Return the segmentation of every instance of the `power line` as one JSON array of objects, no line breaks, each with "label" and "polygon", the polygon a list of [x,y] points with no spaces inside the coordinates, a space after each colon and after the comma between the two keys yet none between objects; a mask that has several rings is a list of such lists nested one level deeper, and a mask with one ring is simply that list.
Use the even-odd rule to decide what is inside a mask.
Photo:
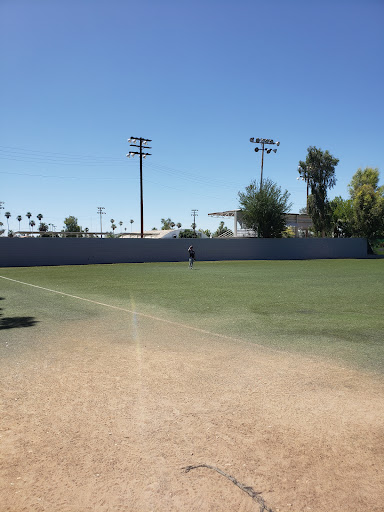
[{"label": "power line", "polygon": [[56,161],[59,163],[63,163],[67,162],[70,164],[78,162],[96,164],[101,164],[116,161],[114,162],[121,163],[121,158],[117,157],[112,157],[107,155],[103,156],[91,155],[76,155],[64,153],[57,153],[44,151],[32,150],[17,147],[3,146],[0,145],[0,157],[14,157],[12,159],[16,157],[26,158],[29,160],[51,160]]},{"label": "power line", "polygon": [[45,175],[41,174],[21,173],[16,172],[0,171],[0,174],[35,177],[48,178],[66,179],[77,180],[88,180],[86,181],[92,180],[111,181],[115,181],[119,179],[124,180],[135,180],[138,178],[122,177],[116,177],[112,178],[88,176],[87,177],[75,176],[67,176]]},{"label": "power line", "polygon": [[[63,153],[46,152],[35,150],[30,150],[23,148],[4,146],[0,146],[0,158],[6,160],[22,162],[34,164],[45,163],[56,165],[75,166],[75,165],[88,166],[124,166],[121,157],[106,156],[74,155]],[[155,169],[163,174],[173,176],[188,181],[217,186],[220,185],[230,187],[237,183],[197,174],[190,171],[186,171],[163,164],[159,162],[149,162],[148,167]],[[44,175],[41,177],[52,177]],[[37,177],[40,175],[33,175]]]},{"label": "power line", "polygon": [[[172,177],[172,183],[178,180],[199,185],[204,187],[204,192],[209,187],[214,187],[216,191],[224,187],[232,190],[236,187],[236,191],[242,189],[245,185],[211,177],[194,174],[189,171],[184,171],[161,163],[151,162],[147,163],[148,168],[156,171],[157,174],[161,174]],[[83,181],[86,180],[89,182],[96,181],[129,181],[136,180],[136,177],[116,176],[100,177],[92,175],[90,176],[67,176],[41,173],[0,171],[0,174],[19,176],[28,176],[34,178],[53,179]],[[100,159],[97,165],[107,165],[102,162],[106,159],[109,167],[109,160],[114,160],[116,165],[122,165],[122,159],[113,157],[91,157],[88,155],[79,155],[75,156],[62,153],[45,152],[20,148],[11,148],[12,150],[22,152],[28,158],[31,152],[41,155],[52,155],[83,159],[82,161],[68,161],[64,164],[74,166],[78,165],[83,166],[85,161],[90,158]],[[168,184],[168,179],[159,183],[147,178],[144,180],[162,188],[185,192],[183,188]],[[205,194],[200,188],[199,192],[193,192],[189,188],[189,193],[212,199],[221,199],[215,194]],[[0,145],[0,158],[2,158],[1,150],[8,147]],[[38,162],[30,161],[28,163],[36,164]]]}]

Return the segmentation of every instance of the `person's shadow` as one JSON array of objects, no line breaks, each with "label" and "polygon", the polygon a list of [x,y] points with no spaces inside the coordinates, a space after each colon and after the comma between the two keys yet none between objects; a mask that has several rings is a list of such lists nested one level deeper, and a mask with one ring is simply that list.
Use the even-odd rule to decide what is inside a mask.
[{"label": "person's shadow", "polygon": [[[0,318],[0,330],[24,327],[31,327],[35,325],[38,321],[34,317],[24,316],[26,317],[18,316],[13,317],[4,317]],[[4,297],[0,297],[0,301],[5,299]],[[1,312],[4,308],[0,308]]]}]

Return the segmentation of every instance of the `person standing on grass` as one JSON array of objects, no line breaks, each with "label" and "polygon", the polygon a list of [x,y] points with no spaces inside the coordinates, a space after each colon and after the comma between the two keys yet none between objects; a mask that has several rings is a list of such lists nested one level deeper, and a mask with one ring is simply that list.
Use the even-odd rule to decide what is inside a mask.
[{"label": "person standing on grass", "polygon": [[192,245],[190,245],[189,249],[188,247],[189,259],[189,268],[192,269],[193,267],[193,263],[195,259],[195,252]]}]

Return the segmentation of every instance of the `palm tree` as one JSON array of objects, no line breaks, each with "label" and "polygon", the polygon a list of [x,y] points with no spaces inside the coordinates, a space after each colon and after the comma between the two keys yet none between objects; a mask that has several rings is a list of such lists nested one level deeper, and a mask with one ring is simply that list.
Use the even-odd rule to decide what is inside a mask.
[{"label": "palm tree", "polygon": [[121,233],[122,233],[122,229],[123,221],[119,221],[119,224],[121,229]]},{"label": "palm tree", "polygon": [[179,221],[177,224],[178,229],[179,228],[180,229],[182,225]]},{"label": "palm tree", "polygon": [[40,213],[36,216],[37,218],[40,222],[39,231],[43,231],[45,230],[40,228],[43,226],[43,225],[41,221],[43,217],[44,216]]},{"label": "palm tree", "polygon": [[132,225],[134,222],[134,220],[132,219],[130,219],[131,229],[131,234],[132,232]]},{"label": "palm tree", "polygon": [[11,217],[11,213],[9,212],[5,212],[5,214],[4,214],[7,219],[7,220],[8,234],[9,232],[9,218]]},{"label": "palm tree", "polygon": [[28,220],[29,222],[32,215],[30,212],[27,212],[26,216],[27,216]]},{"label": "palm tree", "polygon": [[19,232],[21,228],[20,227],[20,223],[22,219],[22,217],[23,216],[19,215],[18,214],[17,219],[19,223]]},{"label": "palm tree", "polygon": [[35,225],[34,219],[33,221],[32,219],[29,223],[31,227],[31,232],[32,230]]},{"label": "palm tree", "polygon": [[111,227],[113,231],[113,236],[114,234],[114,230],[115,230],[117,226],[113,223],[112,223]]},{"label": "palm tree", "polygon": [[168,230],[170,229],[170,225],[172,222],[171,218],[166,218],[168,219],[163,218],[161,219],[162,227],[161,225],[161,230]]}]

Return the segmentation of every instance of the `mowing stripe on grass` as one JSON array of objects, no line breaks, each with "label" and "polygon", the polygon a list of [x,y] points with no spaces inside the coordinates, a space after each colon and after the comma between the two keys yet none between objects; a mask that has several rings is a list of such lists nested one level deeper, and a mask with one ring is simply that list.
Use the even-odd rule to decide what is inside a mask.
[{"label": "mowing stripe on grass", "polygon": [[[171,325],[203,334],[244,344],[250,344],[272,352],[286,355],[289,352],[258,343],[252,342],[245,339],[230,336],[210,331],[204,329],[158,317],[144,313],[121,307],[70,294],[25,282],[0,275],[0,278],[23,285],[28,286],[49,292],[90,303],[112,309],[139,316]],[[339,371],[340,370],[344,371],[348,370],[346,367],[338,365],[333,365],[328,363],[329,367]],[[310,357],[306,358],[312,361]]]},{"label": "mowing stripe on grass", "polygon": [[[20,284],[43,290],[76,299],[117,310],[132,314],[133,315],[138,315],[150,319],[173,325],[179,327],[189,329],[200,333],[218,337],[221,338],[244,343],[244,340],[206,330],[188,325],[157,317],[118,306],[112,305],[86,298],[51,289],[25,282],[3,276],[0,275],[0,278]],[[256,345],[262,347],[262,345],[253,342],[252,345]],[[281,352],[281,351],[274,349],[269,349],[274,351]],[[270,348],[268,347],[263,347],[264,348]]]}]

